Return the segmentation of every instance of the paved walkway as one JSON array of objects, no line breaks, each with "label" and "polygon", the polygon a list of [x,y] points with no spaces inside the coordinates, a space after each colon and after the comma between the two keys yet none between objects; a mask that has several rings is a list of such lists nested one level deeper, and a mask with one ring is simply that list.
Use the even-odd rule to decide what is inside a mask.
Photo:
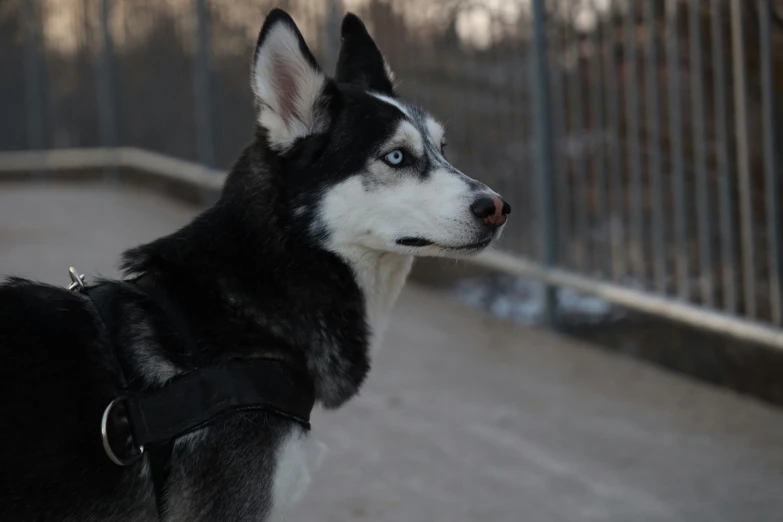
[{"label": "paved walkway", "polygon": [[[475,313],[422,288],[409,286],[402,296],[384,346],[362,395],[338,412],[315,412],[313,434],[330,448],[305,500],[289,520],[304,522],[370,521],[379,522],[593,522],[780,522],[783,518],[783,411],[543,332],[515,327]],[[115,190],[93,186],[49,186],[0,185],[0,273],[25,274],[58,284],[66,284],[69,264],[91,274],[115,275],[114,262],[124,247],[164,234],[192,217],[194,209],[156,196],[125,188]]]}]

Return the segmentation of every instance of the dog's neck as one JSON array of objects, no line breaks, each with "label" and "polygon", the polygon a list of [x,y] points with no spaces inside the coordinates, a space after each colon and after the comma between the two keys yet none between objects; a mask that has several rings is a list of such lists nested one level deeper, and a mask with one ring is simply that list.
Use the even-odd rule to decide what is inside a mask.
[{"label": "dog's neck", "polygon": [[339,249],[336,253],[344,259],[353,270],[359,286],[364,294],[368,326],[370,330],[370,345],[371,353],[375,353],[379,347],[384,333],[388,324],[392,309],[406,281],[413,262],[413,257],[389,252],[385,252],[359,247],[348,247]]},{"label": "dog's neck", "polygon": [[[398,297],[412,264],[410,257],[358,248],[327,249],[313,245],[273,221],[253,221],[238,215],[226,201],[204,213],[178,232],[126,253],[124,267],[131,273],[158,273],[167,288],[176,295],[203,337],[199,353],[181,355],[182,367],[206,365],[228,358],[246,358],[274,352],[293,361],[303,361],[314,380],[317,397],[328,408],[338,407],[357,392],[368,371],[372,350],[378,347],[393,305]],[[161,355],[177,360],[178,353],[160,346]]]}]

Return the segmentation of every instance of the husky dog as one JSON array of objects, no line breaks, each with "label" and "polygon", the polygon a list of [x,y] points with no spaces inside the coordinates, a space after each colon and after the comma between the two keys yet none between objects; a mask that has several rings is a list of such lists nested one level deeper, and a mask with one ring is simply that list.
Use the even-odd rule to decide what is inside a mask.
[{"label": "husky dog", "polygon": [[[126,468],[111,463],[101,443],[100,421],[109,403],[130,388],[158,391],[183,374],[233,361],[271,359],[302,373],[315,402],[328,409],[337,408],[357,394],[415,256],[457,257],[481,252],[498,238],[511,208],[498,194],[454,168],[444,156],[444,128],[433,118],[396,97],[391,70],[359,17],[349,13],[342,22],[342,45],[334,77],[324,75],[289,14],[273,9],[261,29],[252,63],[251,86],[255,95],[257,123],[254,139],[233,165],[218,202],[180,230],[124,253],[122,264],[127,280],[102,282],[104,297],[98,301],[78,292],[13,277],[0,287],[0,484],[0,521],[276,521],[310,482],[306,425],[270,411],[244,410],[220,417],[174,440],[166,464],[165,483],[158,489],[148,453]],[[133,278],[145,278],[152,295],[131,284]]]}]

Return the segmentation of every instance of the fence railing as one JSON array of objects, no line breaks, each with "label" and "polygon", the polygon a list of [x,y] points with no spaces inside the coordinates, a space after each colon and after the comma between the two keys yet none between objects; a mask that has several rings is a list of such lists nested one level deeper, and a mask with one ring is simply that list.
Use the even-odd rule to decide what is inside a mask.
[{"label": "fence railing", "polygon": [[[466,172],[497,187],[515,207],[515,221],[504,240],[501,266],[518,261],[518,271],[544,279],[549,285],[547,318],[556,320],[557,286],[570,285],[620,303],[782,348],[783,294],[781,287],[779,122],[783,95],[783,3],[776,0],[416,0],[282,0],[274,4],[291,11],[325,69],[335,63],[339,21],[346,7],[362,15],[401,81],[401,94],[446,121],[452,160]],[[254,117],[248,74],[252,46],[265,13],[274,3],[256,0],[5,0],[0,11],[0,151],[135,146],[224,170],[249,139]]]}]

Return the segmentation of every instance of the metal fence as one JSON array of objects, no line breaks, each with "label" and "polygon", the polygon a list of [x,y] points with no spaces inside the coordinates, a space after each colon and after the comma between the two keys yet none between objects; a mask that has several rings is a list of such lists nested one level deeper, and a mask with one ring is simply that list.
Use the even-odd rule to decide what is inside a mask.
[{"label": "metal fence", "polygon": [[[672,316],[697,317],[689,321],[744,337],[743,327],[765,332],[769,343],[783,347],[782,324],[779,137],[777,126],[783,101],[783,24],[783,2],[768,0],[280,0],[274,4],[291,12],[326,70],[335,64],[340,19],[346,8],[363,16],[400,80],[401,95],[445,120],[453,163],[506,195],[516,211],[502,248],[518,260],[580,278],[582,289],[590,290],[588,280],[632,296],[619,302]],[[274,3],[258,0],[3,0],[0,11],[0,150],[135,146],[225,169],[249,140],[254,118],[248,75],[251,50],[265,11]],[[556,296],[551,290],[547,299],[549,314],[555,314]]]}]

